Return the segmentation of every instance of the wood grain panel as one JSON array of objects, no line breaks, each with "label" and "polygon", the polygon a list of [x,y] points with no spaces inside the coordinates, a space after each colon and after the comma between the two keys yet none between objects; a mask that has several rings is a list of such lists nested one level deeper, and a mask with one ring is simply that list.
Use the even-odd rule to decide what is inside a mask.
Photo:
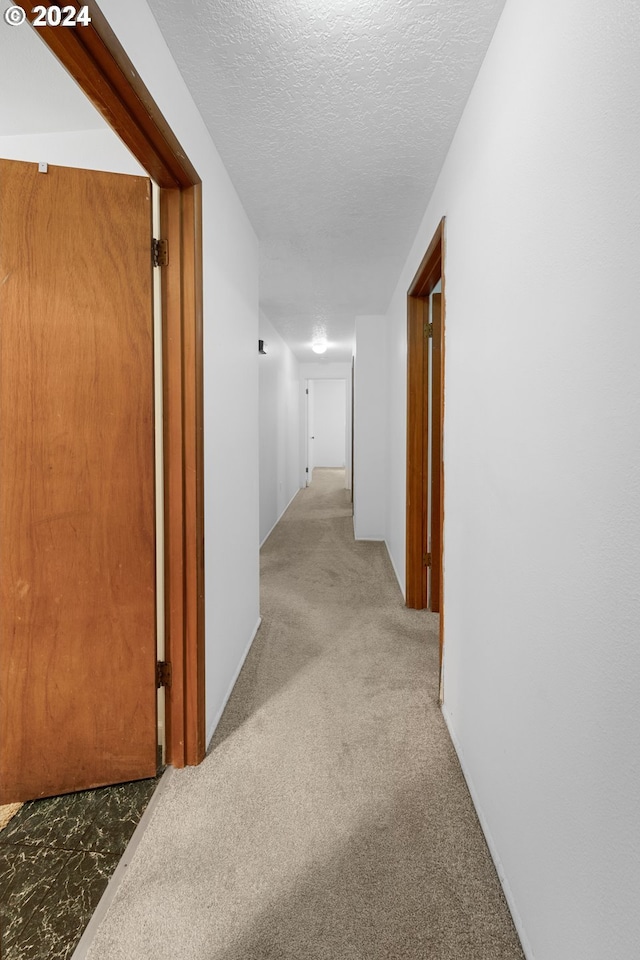
[{"label": "wood grain panel", "polygon": [[[88,5],[91,18],[90,25],[65,28],[46,26],[37,28],[37,34],[64,65],[105,119],[160,187],[189,186],[200,181],[197,174],[174,134],[94,0],[65,0],[77,9]],[[27,11],[28,20],[35,19],[34,6],[20,3]],[[48,8],[61,5],[53,0],[41,0],[40,6]]]},{"label": "wood grain panel", "polygon": [[176,767],[200,763],[205,753],[204,569],[204,475],[202,271],[201,189],[198,185],[185,190],[163,190],[161,202],[161,221],[170,249],[169,264],[163,271],[164,358],[165,462],[165,521],[167,657],[172,663],[173,677],[168,699],[167,721],[168,759]]},{"label": "wood grain panel", "polygon": [[[205,738],[204,579],[204,470],[203,367],[202,254],[201,187],[197,185],[182,191],[182,271],[183,315],[192,320],[183,324],[184,402],[184,415],[185,539],[185,664],[186,679],[185,728],[185,763],[197,765],[204,756],[206,747]],[[190,717],[197,718],[195,723],[189,721]]]},{"label": "wood grain panel", "polygon": [[170,253],[168,266],[163,269],[162,286],[163,308],[163,367],[165,480],[165,596],[166,657],[172,664],[172,684],[168,691],[166,710],[167,738],[167,761],[179,768],[185,764],[185,553],[183,443],[184,421],[182,340],[181,223],[182,197],[178,189],[164,189],[161,194],[161,212],[162,234],[168,239]]},{"label": "wood grain panel", "polygon": [[0,477],[0,803],[54,794],[154,775],[156,768],[155,621],[155,537],[150,183],[144,178],[51,167],[42,175],[35,164],[0,161]]},{"label": "wood grain panel", "polygon": [[[407,304],[408,327],[407,356],[407,465],[406,540],[406,605],[418,609],[429,607],[436,612],[442,611],[442,565],[443,483],[442,444],[444,354],[444,300],[438,296],[438,331],[435,322],[432,343],[433,377],[430,385],[428,373],[428,350],[423,335],[424,323],[428,322],[428,298],[439,280],[444,281],[444,217],[440,222],[408,291]],[[429,546],[431,565],[428,579],[423,560],[429,538],[428,522],[429,501],[435,495],[439,498],[435,504],[431,503],[431,542]],[[436,452],[440,469],[432,469],[432,483],[428,481],[428,446],[430,442],[432,457]]]},{"label": "wood grain panel", "polygon": [[407,416],[407,517],[406,540],[406,606],[416,609],[424,609],[427,601],[427,571],[423,563],[425,527],[424,501],[426,493],[426,450],[425,433],[427,426],[427,385],[424,380],[427,373],[426,354],[423,328],[427,318],[424,298],[408,297]]},{"label": "wood grain panel", "polygon": [[[170,239],[169,267],[163,269],[171,292],[163,297],[163,339],[165,434],[172,442],[165,450],[165,479],[170,477],[165,494],[165,515],[171,518],[171,530],[165,549],[168,656],[173,666],[173,683],[166,691],[168,757],[176,765],[199,762],[204,757],[205,735],[204,638],[204,551],[203,408],[202,385],[197,382],[202,370],[202,202],[200,178],[140,76],[94,0],[87,0],[91,17],[90,27],[40,28],[36,32],[161,188],[162,235]],[[196,438],[195,460],[191,453],[187,435]],[[191,362],[185,358],[189,349],[196,350]],[[76,10],[82,3],[72,0]],[[185,403],[189,395],[195,402]]]},{"label": "wood grain panel", "polygon": [[444,677],[443,662],[445,627],[444,592],[444,528],[445,494],[444,433],[445,401],[445,359],[446,337],[445,330],[446,318],[446,280],[445,271],[446,249],[446,239],[443,229],[441,247],[441,289],[440,314],[440,354],[439,358],[440,376],[440,404],[439,419],[441,439],[440,480],[439,527],[440,534],[438,559],[440,575],[439,592],[439,698],[440,705],[444,700]]},{"label": "wood grain panel", "polygon": [[440,612],[441,550],[441,493],[442,463],[442,298],[440,293],[433,293],[431,315],[433,325],[432,348],[432,383],[431,398],[432,402],[431,421],[431,515],[430,546],[432,561],[430,570],[429,609],[433,612]]}]

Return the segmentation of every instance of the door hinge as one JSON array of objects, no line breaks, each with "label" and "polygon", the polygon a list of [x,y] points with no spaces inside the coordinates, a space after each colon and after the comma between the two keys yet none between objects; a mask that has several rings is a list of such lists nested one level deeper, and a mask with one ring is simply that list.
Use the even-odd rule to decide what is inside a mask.
[{"label": "door hinge", "polygon": [[309,393],[308,387],[305,391],[306,395],[310,394]]},{"label": "door hinge", "polygon": [[170,687],[172,679],[172,668],[170,662],[162,661],[158,661],[156,665],[156,684],[157,688],[166,687]]},{"label": "door hinge", "polygon": [[423,555],[423,565],[426,567],[431,567],[432,560],[430,551],[428,552]]},{"label": "door hinge", "polygon": [[156,267],[169,265],[168,239],[154,239],[152,241],[152,255],[153,265]]},{"label": "door hinge", "polygon": [[307,467],[306,466],[305,471],[308,475],[309,471],[309,468]]},{"label": "door hinge", "polygon": [[433,337],[433,323],[425,323],[423,329],[424,335],[424,339],[429,339],[427,338]]}]

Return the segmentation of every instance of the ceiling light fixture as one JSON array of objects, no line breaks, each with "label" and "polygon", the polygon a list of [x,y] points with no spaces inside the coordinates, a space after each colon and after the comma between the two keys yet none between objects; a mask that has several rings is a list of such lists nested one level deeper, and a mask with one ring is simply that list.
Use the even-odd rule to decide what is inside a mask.
[{"label": "ceiling light fixture", "polygon": [[328,344],[326,340],[319,340],[312,343],[311,347],[314,353],[319,354],[324,354],[328,348]]}]

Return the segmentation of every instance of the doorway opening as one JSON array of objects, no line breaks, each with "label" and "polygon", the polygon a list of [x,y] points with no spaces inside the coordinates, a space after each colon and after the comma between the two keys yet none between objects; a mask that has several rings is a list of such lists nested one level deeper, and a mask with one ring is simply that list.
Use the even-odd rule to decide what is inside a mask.
[{"label": "doorway opening", "polygon": [[306,384],[306,487],[312,483],[314,468],[329,468],[345,470],[345,488],[346,486],[346,467],[350,446],[347,435],[347,381],[343,379],[326,379],[307,379]]},{"label": "doorway opening", "polygon": [[37,31],[159,188],[161,236],[168,246],[167,262],[162,266],[162,315],[164,482],[165,658],[170,667],[170,682],[165,686],[166,708],[166,761],[175,767],[199,763],[204,757],[206,743],[205,714],[204,607],[203,322],[202,297],[202,193],[199,175],[95,2],[90,4],[91,26],[61,31],[47,27]]},{"label": "doorway opening", "polygon": [[[155,370],[163,405],[161,437],[164,450],[157,493],[161,499],[166,538],[162,555],[165,578],[164,620],[166,625],[165,654],[156,671],[154,661],[145,672],[145,685],[150,684],[155,702],[157,679],[163,685],[166,699],[166,761],[177,767],[200,762],[205,751],[204,676],[202,327],[201,185],[198,176],[95,2],[90,3],[91,24],[61,30],[46,26],[34,32],[62,65],[153,181],[158,185],[161,239],[167,241],[170,253],[162,268],[160,335],[161,350]],[[151,270],[150,241],[146,269]],[[7,801],[30,797],[11,797],[8,785]]]},{"label": "doorway opening", "polygon": [[443,624],[443,565],[444,473],[443,450],[445,286],[444,263],[444,233],[445,221],[443,217],[408,290],[407,313],[407,502],[406,525],[406,603],[408,607],[439,613],[440,659],[440,698],[442,702]]},{"label": "doorway opening", "polygon": [[[100,471],[94,464],[104,462],[115,448],[136,436],[130,446],[144,450],[144,470],[131,469],[123,456],[118,478],[128,474],[137,478],[131,495],[145,517],[144,533],[139,538],[145,541],[144,586],[129,592],[134,596],[144,596],[147,633],[158,645],[146,644],[139,690],[144,689],[145,717],[145,771],[132,763],[124,767],[122,758],[139,738],[129,725],[122,751],[113,739],[101,737],[106,744],[105,756],[115,760],[115,775],[105,777],[103,771],[88,776],[95,784],[116,782],[119,785],[82,789],[72,777],[58,790],[68,795],[26,802],[0,836],[6,866],[11,877],[0,919],[0,954],[3,948],[20,953],[26,936],[42,941],[42,957],[55,947],[40,935],[52,916],[60,920],[56,879],[44,873],[41,864],[38,873],[43,895],[26,934],[21,927],[21,882],[26,890],[34,881],[28,869],[16,879],[12,874],[12,862],[19,860],[25,843],[38,844],[46,832],[55,856],[40,859],[78,861],[93,830],[101,838],[91,849],[97,851],[96,860],[76,880],[83,887],[82,912],[71,911],[55,935],[68,946],[80,933],[158,782],[156,733],[166,741],[166,762],[175,766],[198,763],[204,756],[203,466],[202,466],[202,266],[200,179],[95,3],[89,2],[91,25],[58,30],[50,27],[32,31],[27,25],[22,30],[40,50],[41,39],[142,167],[131,178],[121,173],[113,175],[136,182],[142,201],[147,205],[150,182],[153,184],[154,227],[152,232],[148,204],[143,211],[136,199],[115,206],[111,219],[107,215],[107,197],[117,193],[109,174],[66,169],[64,159],[49,157],[49,164],[29,161],[14,165],[29,169],[21,173],[34,189],[23,193],[30,197],[28,216],[20,217],[19,196],[22,194],[6,189],[3,195],[14,197],[20,229],[14,231],[7,250],[37,230],[47,237],[54,257],[58,255],[56,242],[43,228],[33,226],[40,210],[46,216],[47,209],[57,214],[50,218],[53,226],[72,217],[59,217],[60,206],[53,206],[52,192],[45,189],[45,182],[58,183],[60,196],[69,197],[67,209],[84,211],[78,216],[78,222],[88,223],[93,207],[100,207],[105,236],[92,262],[89,247],[73,248],[76,263],[97,262],[100,250],[107,250],[115,263],[115,252],[127,248],[122,257],[132,276],[123,274],[122,289],[137,297],[137,305],[126,316],[145,315],[148,320],[150,278],[153,273],[157,295],[154,297],[154,333],[152,337],[149,324],[134,343],[138,356],[144,356],[144,380],[123,349],[119,354],[105,332],[108,324],[104,319],[86,327],[96,331],[97,350],[87,360],[85,337],[82,350],[65,350],[57,344],[58,353],[65,355],[59,363],[56,355],[59,385],[40,406],[45,413],[36,424],[57,412],[69,436],[78,433],[62,408],[73,387],[75,405],[88,426],[98,421],[104,434],[111,414],[108,383],[111,383],[114,409],[126,407],[126,392],[115,377],[111,380],[100,363],[113,346],[112,368],[135,387],[131,393],[140,405],[145,396],[144,416],[128,408],[117,431],[117,444],[105,444],[102,457],[87,458],[87,486],[93,480],[97,487]],[[60,547],[73,521],[88,558],[84,567],[80,563],[77,587],[81,593],[97,553],[93,548],[98,540],[101,549],[111,536],[100,536],[85,544],[82,531],[89,511],[82,515],[82,489],[70,512],[40,511],[46,515],[36,528],[41,541],[49,536],[50,550],[63,554]],[[14,770],[30,766],[22,763],[19,743],[11,758],[1,750],[3,799],[27,799],[47,795],[61,785],[51,778],[48,788],[34,778],[29,788],[22,783],[18,788]],[[111,577],[107,588],[119,591],[119,609],[99,608],[96,602],[96,621],[101,628],[111,620],[115,623],[128,602],[120,601],[132,576]],[[38,350],[29,352],[28,338],[21,339],[21,365],[15,364],[15,395],[25,397],[27,374],[23,370]],[[67,711],[72,725],[85,729],[94,725],[100,737],[100,722],[86,723],[83,717],[73,716],[79,685],[59,713]],[[98,663],[93,670],[114,715],[119,716],[106,676],[117,672],[111,668],[103,671]],[[139,533],[139,525],[122,523],[123,562]],[[168,262],[159,250],[157,270],[152,269],[152,237],[168,241]],[[65,356],[85,357],[77,380],[66,376]],[[60,684],[52,683],[46,702],[57,706],[64,692]],[[132,652],[141,645],[137,629],[122,631]],[[109,131],[95,130],[83,145],[86,154]],[[50,301],[64,300],[49,276],[39,285],[50,290]],[[117,485],[112,483],[113,472],[104,469],[105,501]],[[153,463],[153,413],[150,399],[156,390],[155,445],[158,459]],[[153,507],[154,499],[159,507],[154,533],[158,544],[154,563]],[[146,600],[154,593],[153,572],[157,572],[158,607]],[[0,725],[6,731],[11,715],[3,708]],[[74,389],[82,379],[91,381],[91,389],[82,391]],[[20,464],[5,460],[4,467],[20,474]],[[17,671],[24,664],[25,656],[9,661]],[[40,499],[49,506],[51,484]],[[34,301],[37,284],[22,299]],[[47,765],[53,768],[52,751],[46,750]],[[142,293],[132,281],[143,276]],[[17,528],[2,524],[6,537]],[[77,246],[83,246],[72,230],[68,231]],[[73,836],[57,834],[73,826]],[[162,702],[166,699],[166,722],[163,723]],[[102,204],[82,201],[98,196]],[[98,414],[97,400],[107,398]],[[37,591],[41,611],[44,591]],[[107,870],[100,859],[113,861]],[[5,768],[11,771],[11,782],[4,776]],[[12,75],[11,82],[19,86],[21,81]],[[20,297],[12,296],[20,311]],[[114,311],[120,321],[124,310]],[[47,160],[47,150],[37,160]],[[155,351],[152,359],[150,349],[152,339]],[[19,727],[23,717],[13,717]],[[74,134],[79,144],[83,133]],[[37,245],[39,254],[47,243]],[[8,182],[8,168],[2,170]],[[64,561],[56,565],[65,571]],[[12,511],[3,512],[3,521]],[[167,590],[163,590],[162,570]]]}]

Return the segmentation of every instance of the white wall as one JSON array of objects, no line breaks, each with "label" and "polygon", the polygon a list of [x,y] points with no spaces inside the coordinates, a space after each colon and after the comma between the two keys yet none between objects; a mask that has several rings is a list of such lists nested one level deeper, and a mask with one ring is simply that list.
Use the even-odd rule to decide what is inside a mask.
[{"label": "white wall", "polygon": [[406,331],[406,292],[442,214],[446,214],[445,498],[444,503],[445,713],[530,959],[548,960],[631,960],[640,944],[640,434],[640,195],[638,175],[640,132],[640,12],[635,0],[508,1],[389,309],[390,421],[389,545],[399,570],[404,570]]},{"label": "white wall", "polygon": [[308,380],[309,398],[313,390],[313,410],[308,423],[309,433],[313,437],[313,466],[324,467],[345,468],[346,459],[346,380]]},{"label": "white wall", "polygon": [[355,417],[354,442],[354,531],[356,539],[385,539],[388,460],[387,331],[385,316],[360,316],[356,318],[355,331],[354,402]]},{"label": "white wall", "polygon": [[259,441],[260,513],[260,543],[264,542],[291,500],[300,488],[300,448],[299,443],[300,421],[300,407],[298,362],[292,352],[265,316],[260,313],[259,337],[265,341],[266,355],[259,355]]},{"label": "white wall", "polygon": [[6,136],[0,136],[0,157],[4,159],[37,162],[45,162],[54,165],[101,171],[148,176],[145,171],[110,128],[68,132]]},{"label": "white wall", "polygon": [[206,695],[207,732],[210,737],[259,621],[258,412],[258,241],[208,132],[176,66],[145,0],[101,0],[100,6],[203,181],[204,305],[205,511]]},{"label": "white wall", "polygon": [[343,380],[345,385],[346,409],[345,454],[345,485],[347,489],[351,489],[351,435],[352,427],[351,423],[352,389],[352,368],[350,363],[342,363],[330,362],[304,363],[299,363],[300,387],[300,463],[301,467],[300,480],[300,485],[304,486],[306,482],[305,468],[307,464],[307,425],[305,413],[306,407],[306,397],[305,393],[306,381],[324,379],[337,380]]}]

